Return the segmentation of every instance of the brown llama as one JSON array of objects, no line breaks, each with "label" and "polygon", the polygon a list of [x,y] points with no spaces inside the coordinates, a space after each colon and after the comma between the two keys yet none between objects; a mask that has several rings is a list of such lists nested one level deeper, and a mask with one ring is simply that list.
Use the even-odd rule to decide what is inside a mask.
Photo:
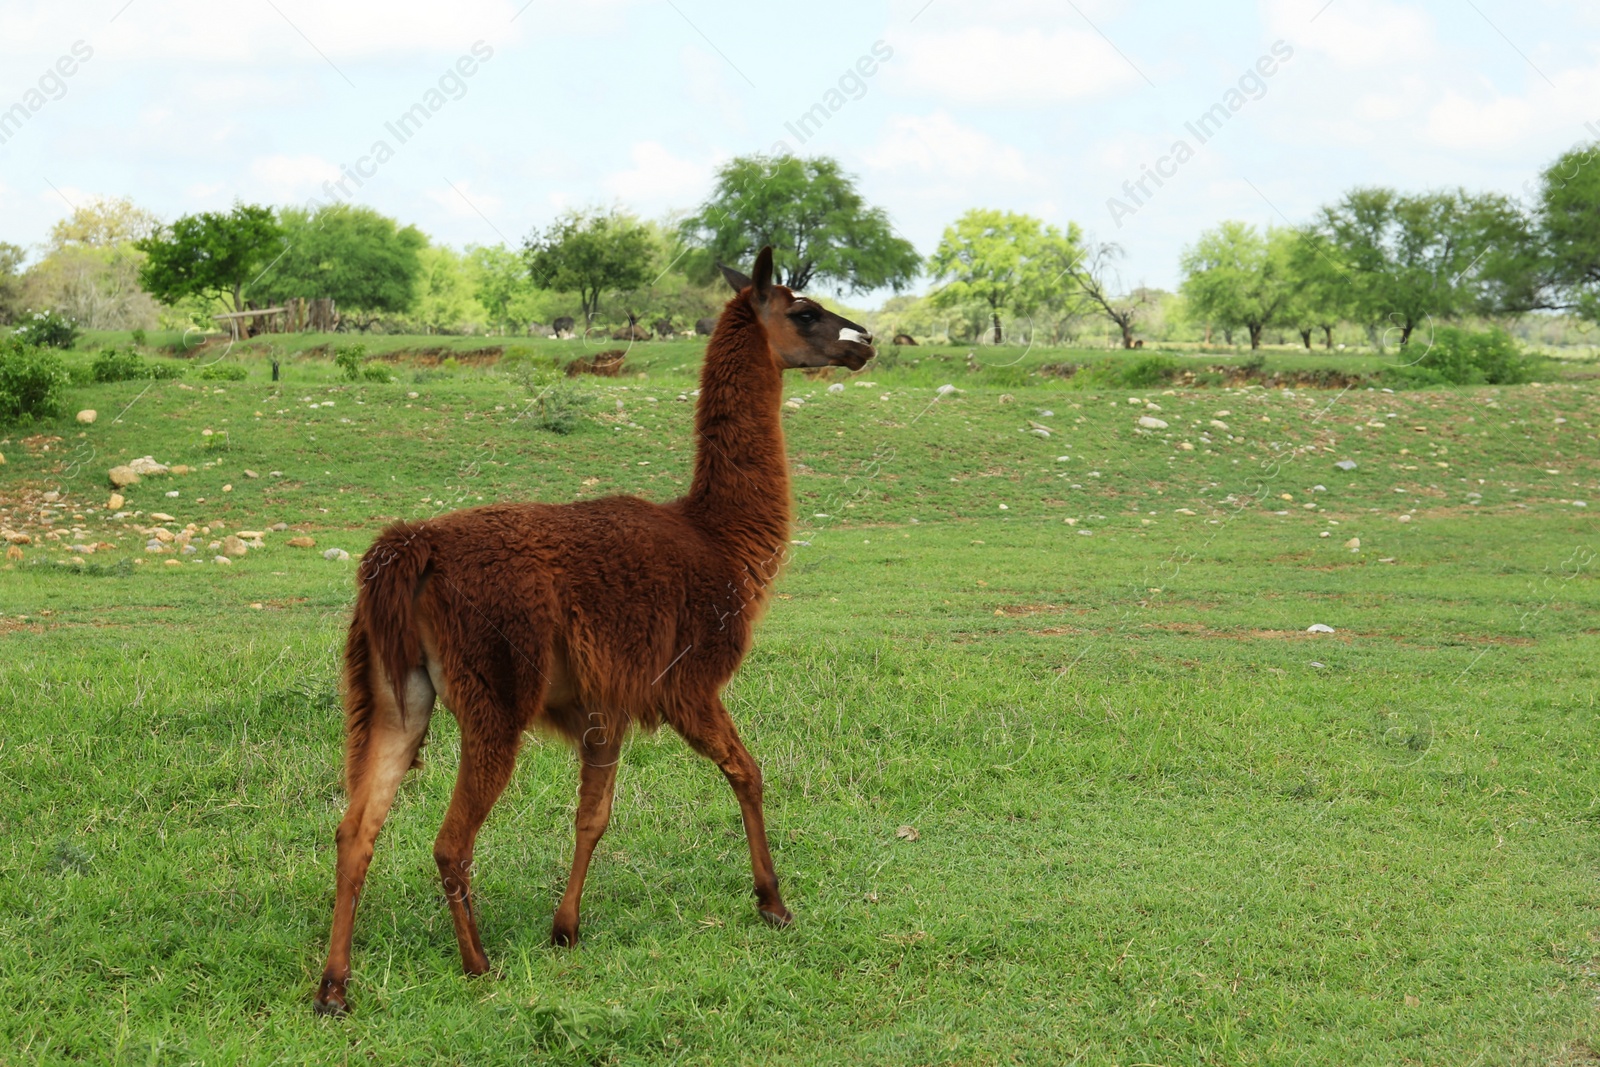
[{"label": "brown llama", "polygon": [[706,351],[695,418],[697,440],[692,483],[686,496],[663,505],[623,496],[566,504],[495,504],[386,528],[363,558],[345,655],[346,777],[349,806],[337,832],[337,879],[329,958],[314,1004],[321,1014],[345,1013],[355,909],[378,835],[406,769],[415,765],[436,696],[460,723],[461,753],[456,788],[433,849],[467,974],[488,971],[468,889],[476,833],[510,778],[523,733],[536,727],[564,736],[574,747],[581,769],[572,873],[553,918],[552,943],[577,942],[581,892],[593,852],[608,823],[621,745],[631,725],[650,730],[665,722],[723,771],[742,809],[760,915],[778,927],[793,921],[781,898],[764,828],[761,776],[719,696],[751,645],[752,632],[787,547],[791,517],[787,460],[780,416],[784,368],[841,365],[858,370],[875,354],[867,331],[773,281],[770,247],[756,258],[753,279],[723,268],[737,295],[727,303]]}]

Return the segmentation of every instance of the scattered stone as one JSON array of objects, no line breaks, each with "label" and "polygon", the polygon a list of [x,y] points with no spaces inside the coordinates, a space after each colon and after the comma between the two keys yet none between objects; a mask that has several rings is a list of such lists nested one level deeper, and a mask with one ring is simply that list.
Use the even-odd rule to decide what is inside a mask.
[{"label": "scattered stone", "polygon": [[1398,517],[1398,521],[1402,523],[1408,523],[1412,521],[1412,516],[1408,514],[1403,514]]},{"label": "scattered stone", "polygon": [[1311,633],[1335,633],[1334,628],[1320,623],[1316,623],[1308,627],[1306,632]]},{"label": "scattered stone", "polygon": [[75,419],[81,424],[93,424],[97,418],[97,412],[92,409],[85,409],[78,412]]},{"label": "scattered stone", "polygon": [[249,550],[245,543],[239,536],[230,535],[222,540],[222,552],[225,556],[237,558],[246,555]]},{"label": "scattered stone", "polygon": [[125,499],[122,494],[114,492],[110,495],[106,506],[108,510],[115,512],[121,510],[125,503]]},{"label": "scattered stone", "polygon": [[1177,508],[1174,513],[1192,516],[1197,515],[1194,510],[1187,508]]},{"label": "scattered stone", "polygon": [[286,543],[289,547],[300,548],[311,548],[315,547],[315,542],[314,538],[307,536],[298,536],[288,540]]},{"label": "scattered stone", "polygon": [[232,560],[225,555],[219,555],[214,558],[214,563],[222,565],[232,565]]},{"label": "scattered stone", "polygon": [[1218,419],[1213,419],[1208,423],[1211,427],[1225,431],[1229,430],[1229,425],[1226,423]]},{"label": "scattered stone", "polygon": [[1355,552],[1359,551],[1361,544],[1360,537],[1353,537],[1344,543],[1343,547]]},{"label": "scattered stone", "polygon": [[1357,469],[1358,465],[1355,461],[1347,459],[1338,461],[1334,465],[1336,468],[1344,471],[1353,471]]},{"label": "scattered stone", "polygon": [[259,477],[258,473],[250,469],[246,469],[242,472],[244,476],[251,479],[255,479]]},{"label": "scattered stone", "polygon": [[234,487],[230,484],[225,484],[222,488],[222,492],[231,492]]},{"label": "scattered stone", "polygon": [[784,406],[791,409],[800,409],[804,403],[803,399],[797,397],[793,397],[786,401]]},{"label": "scattered stone", "polygon": [[164,561],[164,565],[170,567],[180,567],[183,565],[181,560],[175,558]]},{"label": "scattered stone", "polygon": [[174,542],[176,536],[170,531],[158,527],[152,533],[153,538],[163,544],[169,544]]},{"label": "scattered stone", "polygon": [[166,491],[164,495],[168,498],[178,498],[180,495],[180,491],[176,490]]},{"label": "scattered stone", "polygon": [[1187,451],[1194,451],[1194,445],[1189,442],[1181,442],[1178,447],[1180,450]]},{"label": "scattered stone", "polygon": [[843,383],[833,383],[828,388],[828,393],[833,394],[840,394],[845,392],[845,387]]},{"label": "scattered stone", "polygon": [[61,495],[59,491],[48,491],[43,494],[43,500],[48,503],[54,503],[60,500]]},{"label": "scattered stone", "polygon": [[170,468],[170,473],[177,475],[186,475],[193,472],[193,468],[188,465],[175,465]]},{"label": "scattered stone", "polygon": [[283,522],[278,522],[269,527],[269,530],[276,532],[281,532],[285,531],[289,528],[287,523]]},{"label": "scattered stone", "polygon": [[910,842],[914,842],[920,839],[920,833],[913,827],[909,825],[902,825],[897,828],[895,838]]},{"label": "scattered stone", "polygon": [[151,512],[150,518],[159,522],[172,522],[176,521],[174,516],[163,512]]},{"label": "scattered stone", "polygon": [[335,548],[329,548],[323,554],[324,558],[331,561],[346,561],[350,559],[350,555],[346,550]]},{"label": "scattered stone", "polygon": [[21,548],[17,544],[13,544],[8,547],[6,554],[6,558],[11,561],[17,561],[22,559],[24,554]]},{"label": "scattered stone", "polygon": [[957,391],[955,385],[947,383],[938,387],[935,391],[937,396],[947,396],[952,394]]},{"label": "scattered stone", "polygon": [[171,468],[154,460],[152,456],[147,455],[134,460],[127,465],[134,473],[142,476],[169,473]]},{"label": "scattered stone", "polygon": [[239,531],[238,536],[245,541],[258,540],[263,539],[264,535],[261,531]]},{"label": "scattered stone", "polygon": [[1143,428],[1152,429],[1164,429],[1168,428],[1168,423],[1161,419],[1151,416],[1146,415],[1138,417],[1137,425]]},{"label": "scattered stone", "polygon": [[120,489],[140,483],[140,475],[128,465],[120,465],[110,469],[107,476],[113,489]]}]

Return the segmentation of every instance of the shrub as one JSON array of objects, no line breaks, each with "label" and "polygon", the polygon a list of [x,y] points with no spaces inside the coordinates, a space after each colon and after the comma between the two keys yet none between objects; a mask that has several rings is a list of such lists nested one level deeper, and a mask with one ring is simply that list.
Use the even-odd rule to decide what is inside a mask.
[{"label": "shrub", "polygon": [[197,377],[206,380],[243,381],[248,375],[248,371],[242,364],[234,363],[225,363],[220,361],[206,365],[199,371]]},{"label": "shrub", "polygon": [[379,383],[388,383],[394,380],[388,367],[381,363],[374,361],[365,364],[361,370],[361,377],[367,381]]},{"label": "shrub", "polygon": [[1421,355],[1412,357],[1412,361],[1388,369],[1384,377],[1413,386],[1438,385],[1516,384],[1532,380],[1535,364],[1519,348],[1513,338],[1500,328],[1475,332],[1452,327],[1443,327],[1438,330],[1428,344],[1413,341],[1400,351],[1403,356],[1410,356],[1420,344],[1423,349]]},{"label": "shrub", "polygon": [[41,312],[36,312],[23,320],[22,324],[13,331],[13,336],[27,344],[35,346],[66,349],[71,347],[79,333],[76,322],[54,309]]},{"label": "shrub", "polygon": [[1087,384],[1107,388],[1143,389],[1167,383],[1177,376],[1182,365],[1171,357],[1159,355],[1148,355],[1132,360],[1114,358],[1103,360],[1085,369]]},{"label": "shrub", "polygon": [[0,423],[28,422],[57,415],[61,411],[63,393],[70,380],[63,359],[37,346],[21,342],[14,337],[0,342]]},{"label": "shrub", "polygon": [[141,328],[137,328],[132,331],[131,337],[133,345],[137,347],[144,347],[147,342],[147,336],[146,331]]},{"label": "shrub", "polygon": [[334,355],[334,363],[342,372],[345,378],[354,382],[360,378],[362,365],[366,355],[366,348],[364,344],[356,343],[338,346]]},{"label": "shrub", "polygon": [[184,373],[181,365],[148,361],[130,349],[109,349],[97,354],[90,366],[90,379],[98,384],[132,380],[177,378]]},{"label": "shrub", "polygon": [[535,422],[540,428],[553,433],[564,435],[576,432],[584,426],[588,418],[588,412],[595,406],[595,398],[582,388],[564,380],[553,383],[537,398]]}]

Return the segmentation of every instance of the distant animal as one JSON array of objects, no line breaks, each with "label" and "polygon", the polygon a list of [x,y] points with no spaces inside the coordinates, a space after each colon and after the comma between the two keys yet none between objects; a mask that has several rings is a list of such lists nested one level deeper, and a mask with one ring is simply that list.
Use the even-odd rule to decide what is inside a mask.
[{"label": "distant animal", "polygon": [[564,339],[572,337],[576,321],[571,316],[562,316],[554,319],[551,325],[556,336]]},{"label": "distant animal", "polygon": [[613,377],[618,376],[624,364],[625,352],[619,349],[600,351],[589,357],[579,357],[566,365],[566,376],[577,377],[584,374]]},{"label": "distant animal", "polygon": [[695,334],[701,336],[711,336],[717,321],[710,318],[701,318],[696,321],[695,326]]},{"label": "distant animal", "polygon": [[904,345],[915,346],[919,344],[914,337],[904,333],[897,333],[892,340],[892,344],[897,345]]},{"label": "distant animal", "polygon": [[1135,339],[1132,345],[1133,348],[1140,349],[1144,347],[1144,339]]},{"label": "distant animal", "polygon": [[635,323],[630,323],[629,325],[618,329],[610,335],[610,339],[624,341],[649,341],[652,337],[649,331]]},{"label": "distant animal", "polygon": [[356,906],[381,828],[403,778],[418,756],[437,697],[459,723],[460,761],[455,789],[433,849],[466,973],[488,972],[470,889],[474,844],[481,826],[509,781],[525,730],[542,729],[567,739],[580,761],[575,850],[569,880],[552,922],[551,941],[558,946],[577,942],[581,894],[594,849],[607,827],[623,740],[632,726],[650,731],[665,722],[724,772],[742,811],[760,916],[777,927],[794,921],[781,897],[764,824],[762,774],[741,740],[720,692],[746,655],[790,542],[791,501],[782,416],[784,369],[841,365],[857,371],[876,353],[866,329],[773,282],[772,248],[758,254],[751,277],[723,268],[734,290],[705,352],[695,418],[695,470],[686,496],[663,505],[624,495],[564,504],[498,503],[386,527],[362,559],[344,659],[346,813],[337,831],[336,891],[329,956],[313,1004],[321,1014],[345,1013]]},{"label": "distant animal", "polygon": [[657,320],[652,324],[658,338],[664,340],[668,340],[675,336],[673,325],[670,319],[662,318]]}]

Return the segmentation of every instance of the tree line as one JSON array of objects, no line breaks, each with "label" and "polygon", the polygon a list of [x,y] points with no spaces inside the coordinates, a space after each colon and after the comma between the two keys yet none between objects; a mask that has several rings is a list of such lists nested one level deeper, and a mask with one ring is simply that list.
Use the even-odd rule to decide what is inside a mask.
[{"label": "tree line", "polygon": [[647,221],[619,208],[574,209],[529,234],[519,247],[476,246],[457,252],[369,208],[344,203],[314,209],[236,203],[230,210],[187,214],[167,224],[124,199],[82,205],[56,226],[31,267],[22,248],[0,242],[0,322],[15,320],[28,308],[55,307],[91,329],[209,323],[219,309],[239,313],[296,298],[336,301],[344,330],[522,333],[571,315],[586,325],[665,319],[681,330],[721,306],[716,264],[748,262],[762,245],[774,246],[779,280],[795,289],[828,290],[840,296],[887,290],[902,294],[924,275],[933,283],[925,295],[891,297],[880,318],[935,339],[1002,343],[1020,320],[1031,320],[1031,339],[1064,344],[1098,320],[1130,348],[1155,321],[1180,317],[1205,334],[1258,347],[1269,330],[1332,347],[1335,327],[1356,326],[1375,347],[1407,344],[1423,324],[1558,311],[1590,323],[1600,320],[1600,175],[1593,146],[1568,152],[1546,167],[1532,202],[1463,190],[1409,193],[1374,187],[1353,189],[1300,225],[1258,227],[1230,219],[1203,233],[1180,256],[1182,282],[1177,295],[1123,282],[1121,247],[1089,238],[1075,222],[1059,228],[1022,213],[973,208],[952,223],[926,258],[894,230],[886,210],[866,203],[854,178],[829,157],[746,156],[724,163],[707,198],[691,212]]}]

